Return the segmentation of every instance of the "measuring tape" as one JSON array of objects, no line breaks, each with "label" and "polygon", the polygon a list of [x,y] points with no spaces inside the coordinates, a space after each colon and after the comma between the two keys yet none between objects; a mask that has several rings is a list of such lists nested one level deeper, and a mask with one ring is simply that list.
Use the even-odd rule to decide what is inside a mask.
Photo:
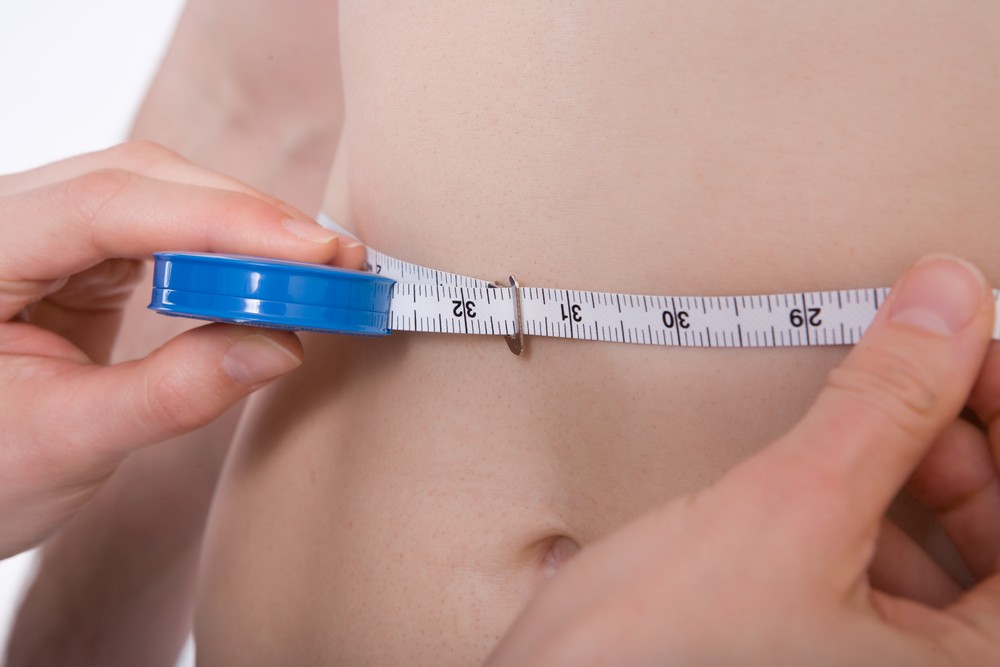
[{"label": "measuring tape", "polygon": [[[512,275],[505,285],[416,265],[368,248],[366,271],[242,256],[193,253],[155,253],[153,294],[150,309],[164,314],[275,328],[375,336],[404,331],[504,336],[515,355],[521,352],[525,335],[650,345],[723,348],[846,345],[857,343],[890,290],[886,288],[849,289],[832,291],[728,296],[655,296],[519,286]],[[352,234],[329,218],[321,215],[321,225],[353,238]],[[1000,320],[994,326],[993,339],[1000,339]],[[994,290],[994,299],[1000,302],[1000,291]]]}]

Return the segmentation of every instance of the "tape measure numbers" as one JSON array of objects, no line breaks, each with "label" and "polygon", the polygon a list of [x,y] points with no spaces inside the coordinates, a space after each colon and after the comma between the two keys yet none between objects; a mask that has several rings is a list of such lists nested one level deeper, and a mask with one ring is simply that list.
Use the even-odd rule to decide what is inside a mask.
[{"label": "tape measure numbers", "polygon": [[[848,289],[832,291],[729,296],[662,296],[626,294],[519,286],[511,276],[511,284],[502,286],[487,281],[412,264],[369,248],[367,257],[368,271],[355,271],[324,266],[251,257],[189,253],[156,253],[151,309],[164,314],[285,329],[375,336],[404,331],[504,336],[514,353],[519,353],[524,335],[652,345],[725,348],[845,345],[857,343],[888,295],[889,288]],[[351,235],[329,218],[320,218],[324,226]],[[1000,339],[1000,321],[994,325],[993,339]],[[1000,291],[994,290],[994,299],[1000,301]]]}]

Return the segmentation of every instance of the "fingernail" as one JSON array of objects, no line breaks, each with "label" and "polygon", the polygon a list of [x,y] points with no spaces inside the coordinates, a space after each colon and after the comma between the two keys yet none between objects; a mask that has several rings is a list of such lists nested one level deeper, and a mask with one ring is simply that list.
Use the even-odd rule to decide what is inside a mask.
[{"label": "fingernail", "polygon": [[262,334],[251,334],[240,339],[230,346],[223,356],[222,363],[223,368],[236,382],[249,386],[253,386],[287,373],[301,364],[301,359],[279,344]]},{"label": "fingernail", "polygon": [[282,221],[282,226],[297,237],[308,241],[320,243],[328,243],[337,237],[337,234],[323,227],[317,223],[304,221],[293,218],[287,218]]},{"label": "fingernail", "polygon": [[341,239],[340,248],[343,249],[351,249],[359,247],[363,245],[360,241],[345,236]]},{"label": "fingernail", "polygon": [[932,256],[919,261],[893,290],[890,306],[890,321],[905,324],[937,335],[951,335],[961,330],[971,322],[980,307],[987,283],[984,276],[977,268],[962,260],[946,256]]}]

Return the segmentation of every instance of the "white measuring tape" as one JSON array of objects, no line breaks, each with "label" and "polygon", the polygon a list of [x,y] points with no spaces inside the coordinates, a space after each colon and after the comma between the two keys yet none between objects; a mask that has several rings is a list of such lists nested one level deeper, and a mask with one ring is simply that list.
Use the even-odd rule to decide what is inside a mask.
[{"label": "white measuring tape", "polygon": [[[151,309],[165,314],[259,326],[373,336],[387,335],[394,330],[505,336],[510,349],[519,355],[525,335],[652,345],[725,348],[842,345],[857,343],[889,293],[888,287],[760,295],[714,296],[655,296],[519,286],[512,275],[506,285],[411,264],[367,247],[368,272],[253,257],[169,252],[155,253]],[[326,216],[319,216],[322,225],[349,237],[354,235]],[[1000,320],[994,323],[992,338],[1000,340]],[[993,290],[994,301],[1000,300],[1000,292]]]},{"label": "white measuring tape", "polygon": [[[514,284],[500,287],[487,281],[419,266],[367,248],[368,270],[378,275],[394,279],[388,325],[391,330],[507,336],[512,351],[519,352],[523,335],[654,345],[727,348],[844,345],[855,344],[871,323],[879,306],[885,301],[889,287],[830,291],[733,296],[655,296],[529,287]],[[357,238],[329,217],[321,214],[319,224],[339,233]],[[1000,318],[994,325],[993,339],[1000,339]],[[994,299],[1000,303],[1000,291],[994,290]]]}]

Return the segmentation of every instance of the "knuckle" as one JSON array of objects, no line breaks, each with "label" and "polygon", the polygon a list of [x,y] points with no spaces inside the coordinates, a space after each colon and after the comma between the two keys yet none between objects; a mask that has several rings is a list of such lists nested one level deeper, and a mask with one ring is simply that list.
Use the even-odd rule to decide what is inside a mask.
[{"label": "knuckle", "polygon": [[941,398],[930,371],[916,360],[921,358],[920,352],[903,344],[894,347],[880,346],[868,349],[865,363],[839,367],[830,372],[827,379],[827,388],[845,397],[856,405],[858,409],[873,413],[887,420],[909,436],[926,437],[933,425],[941,402]]}]

